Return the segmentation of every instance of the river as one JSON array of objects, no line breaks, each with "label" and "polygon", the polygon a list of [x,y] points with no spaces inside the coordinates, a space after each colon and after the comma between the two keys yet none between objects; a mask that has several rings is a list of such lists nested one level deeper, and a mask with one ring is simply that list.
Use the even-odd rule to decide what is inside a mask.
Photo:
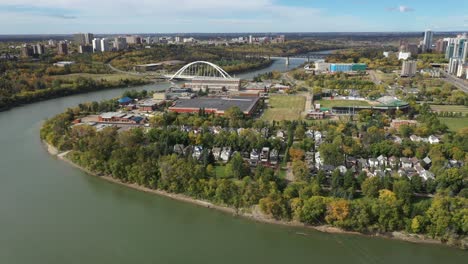
[{"label": "river", "polygon": [[[262,224],[216,211],[137,191],[92,177],[47,154],[39,139],[39,130],[43,120],[82,102],[112,98],[121,94],[125,89],[115,89],[55,99],[24,106],[0,113],[0,213],[0,264],[21,264],[42,263],[46,264],[97,263],[101,264],[134,263],[226,263],[378,263],[464,263],[468,256],[466,251],[435,245],[423,245],[385,239],[346,235],[326,234],[307,229]],[[283,60],[278,60],[269,68],[258,72],[287,69]],[[137,89],[165,89],[169,84],[146,85]],[[304,61],[294,61],[289,67],[297,66]],[[257,72],[238,76],[244,78],[250,77]]]}]

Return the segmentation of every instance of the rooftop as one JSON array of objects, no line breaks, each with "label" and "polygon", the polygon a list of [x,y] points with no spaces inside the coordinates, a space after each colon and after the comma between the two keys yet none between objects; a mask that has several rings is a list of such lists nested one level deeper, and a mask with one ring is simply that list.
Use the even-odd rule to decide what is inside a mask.
[{"label": "rooftop", "polygon": [[241,111],[245,113],[249,113],[256,104],[260,98],[256,97],[237,97],[227,98],[205,97],[199,98],[179,100],[170,108],[181,108],[198,109],[202,108],[207,109],[214,109],[217,111],[223,112],[228,109],[234,107],[238,107]]}]

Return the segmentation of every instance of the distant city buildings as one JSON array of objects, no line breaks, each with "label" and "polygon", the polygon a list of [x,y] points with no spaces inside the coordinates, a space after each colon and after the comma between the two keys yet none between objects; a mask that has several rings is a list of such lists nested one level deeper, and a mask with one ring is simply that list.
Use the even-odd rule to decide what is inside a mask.
[{"label": "distant city buildings", "polygon": [[93,51],[93,47],[89,45],[80,45],[79,48],[79,53],[81,54],[88,53],[92,53]]},{"label": "distant city buildings", "polygon": [[76,33],[78,34],[74,34],[73,37],[74,42],[79,45],[91,45],[94,38],[94,34],[90,33]]},{"label": "distant city buildings", "polygon": [[126,38],[122,37],[116,37],[114,40],[114,49],[118,51],[121,50],[123,50],[127,48],[127,43]]},{"label": "distant city buildings", "polygon": [[100,52],[101,50],[101,39],[99,38],[95,38],[92,40],[92,44],[93,52]]},{"label": "distant city buildings", "polygon": [[417,67],[417,62],[415,61],[403,61],[401,73],[400,75],[403,77],[413,77],[416,75]]},{"label": "distant city buildings", "polygon": [[58,47],[58,54],[61,55],[68,55],[68,43],[64,41],[60,41],[62,42],[59,42]]},{"label": "distant city buildings", "polygon": [[422,50],[423,52],[427,52],[432,50],[433,36],[433,32],[430,30],[426,30],[424,36],[423,44],[422,46]]},{"label": "distant city buildings", "polygon": [[101,52],[106,52],[111,50],[109,39],[106,38],[102,38],[100,42]]},{"label": "distant city buildings", "polygon": [[140,36],[132,35],[124,37],[126,38],[126,43],[130,45],[137,45],[142,44],[142,40]]}]

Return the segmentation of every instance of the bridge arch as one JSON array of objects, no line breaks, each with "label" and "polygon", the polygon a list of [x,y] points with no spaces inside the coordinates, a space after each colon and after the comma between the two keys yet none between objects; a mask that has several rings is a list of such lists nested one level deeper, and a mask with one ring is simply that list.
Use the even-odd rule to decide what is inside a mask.
[{"label": "bridge arch", "polygon": [[188,64],[184,66],[175,73],[170,79],[171,80],[179,78],[193,78],[196,73],[197,75],[199,70],[203,71],[201,76],[210,77],[220,77],[226,79],[231,79],[232,77],[225,71],[219,66],[213,63],[206,61],[196,61]]}]

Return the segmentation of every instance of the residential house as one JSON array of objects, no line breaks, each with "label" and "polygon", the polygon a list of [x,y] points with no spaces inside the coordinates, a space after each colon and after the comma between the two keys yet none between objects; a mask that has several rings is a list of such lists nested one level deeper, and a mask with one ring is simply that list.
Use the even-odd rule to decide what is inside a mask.
[{"label": "residential house", "polygon": [[286,138],[285,137],[285,132],[281,130],[278,130],[276,134],[276,137],[282,139]]},{"label": "residential house", "polygon": [[341,174],[345,174],[347,172],[347,168],[345,166],[341,165],[337,167],[338,168],[335,168],[339,170]]},{"label": "residential house", "polygon": [[217,147],[213,147],[212,149],[212,153],[215,160],[218,161],[220,159],[221,151],[222,151],[221,148]]},{"label": "residential house", "polygon": [[277,164],[279,159],[278,155],[278,151],[275,149],[274,149],[270,151],[270,164],[275,165]]},{"label": "residential house", "polygon": [[401,163],[401,168],[406,169],[412,168],[413,164],[411,160],[405,157],[404,157],[400,159]]},{"label": "residential house", "polygon": [[249,162],[251,166],[256,166],[258,164],[259,160],[259,156],[258,152],[254,149],[250,152],[250,157]]},{"label": "residential house", "polygon": [[414,142],[418,142],[422,141],[422,138],[418,136],[414,135],[411,135],[410,138],[410,140]]},{"label": "residential house", "polygon": [[379,167],[379,160],[375,158],[370,158],[368,162],[369,162],[369,167],[371,168],[375,168]]},{"label": "residential house", "polygon": [[369,165],[366,159],[361,158],[359,159],[358,160],[358,165],[361,170],[369,168]]},{"label": "residential house", "polygon": [[346,166],[349,168],[353,167],[357,165],[358,161],[355,157],[349,156],[347,156],[346,159]]},{"label": "residential house", "polygon": [[399,167],[399,159],[397,157],[393,156],[391,156],[388,160],[389,166],[393,168]]},{"label": "residential house", "polygon": [[383,167],[387,166],[388,161],[387,157],[386,157],[382,155],[381,155],[377,157],[378,163],[379,161],[379,166]]},{"label": "residential house", "polygon": [[201,146],[196,146],[193,148],[192,157],[196,159],[200,159],[203,149],[203,147]]},{"label": "residential house", "polygon": [[269,155],[270,149],[267,147],[263,147],[260,154],[260,158],[261,162],[268,162]]},{"label": "residential house", "polygon": [[322,160],[319,152],[316,152],[315,155],[315,167],[318,169],[320,169],[323,164],[323,160]]},{"label": "residential house", "polygon": [[220,154],[220,158],[224,163],[228,162],[232,154],[232,151],[230,147],[224,147],[221,152]]},{"label": "residential house", "polygon": [[428,156],[426,157],[422,160],[422,161],[425,168],[427,168],[431,166],[432,162],[432,161]]},{"label": "residential house", "polygon": [[425,170],[425,171],[420,174],[420,175],[423,179],[427,181],[429,179],[435,179],[435,174],[427,170]]},{"label": "residential house", "polygon": [[429,143],[432,144],[436,144],[440,143],[439,137],[438,139],[436,136],[432,135],[431,134],[428,138]]}]

